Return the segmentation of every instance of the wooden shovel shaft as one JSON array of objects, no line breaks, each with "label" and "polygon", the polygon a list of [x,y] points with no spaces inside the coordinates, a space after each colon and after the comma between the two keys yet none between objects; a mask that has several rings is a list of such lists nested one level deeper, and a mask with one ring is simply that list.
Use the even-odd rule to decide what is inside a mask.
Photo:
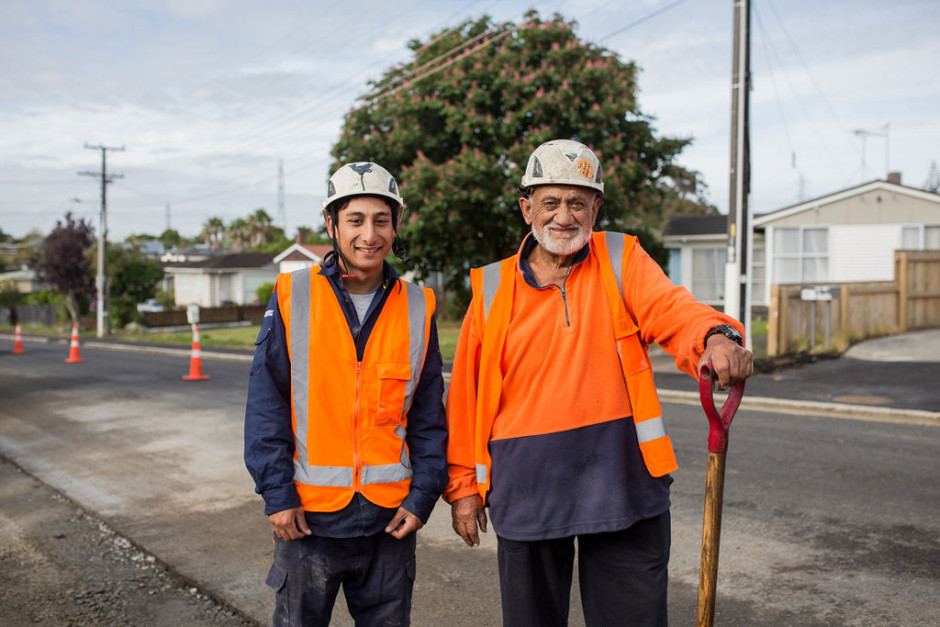
[{"label": "wooden shovel shaft", "polygon": [[713,623],[715,607],[721,524],[726,453],[709,452],[707,470],[705,507],[703,523],[703,534],[698,603],[697,627],[711,627]]}]

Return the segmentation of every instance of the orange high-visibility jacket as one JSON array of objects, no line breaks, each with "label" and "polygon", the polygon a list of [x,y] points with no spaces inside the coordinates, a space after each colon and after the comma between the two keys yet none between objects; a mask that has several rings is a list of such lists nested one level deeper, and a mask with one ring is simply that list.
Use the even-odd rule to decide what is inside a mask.
[{"label": "orange high-visibility jacket", "polygon": [[344,332],[348,325],[328,279],[320,275],[318,267],[279,275],[276,287],[280,312],[285,325],[291,365],[291,420],[295,439],[294,482],[305,511],[335,512],[347,505],[358,490],[372,503],[388,508],[399,507],[407,495],[413,473],[405,440],[408,410],[425,360],[435,300],[433,292],[399,279],[397,287],[392,288],[369,337],[361,363],[351,334]]},{"label": "orange high-visibility jacket", "polygon": [[[559,360],[565,373],[570,373],[566,383],[545,386],[539,393],[563,403],[579,403],[579,392],[606,395],[604,409],[624,407],[618,419],[632,414],[643,459],[651,476],[664,476],[677,468],[673,449],[664,427],[646,347],[656,341],[674,356],[680,368],[693,377],[707,331],[721,323],[741,327],[735,320],[695,300],[686,289],[673,285],[655,262],[637,245],[634,237],[612,232],[593,233],[588,255],[566,289],[575,293],[565,298],[584,299],[596,294],[595,302],[573,302],[583,326],[593,329],[592,342],[612,342],[617,359],[597,364],[569,363],[568,355],[545,355],[542,360]],[[509,395],[530,393],[502,387],[509,374],[538,388],[544,384],[533,374],[520,373],[521,363],[505,363],[506,343],[514,317],[527,310],[528,299],[546,297],[524,281],[517,255],[471,272],[472,301],[462,329],[449,389],[447,408],[449,432],[448,454],[449,484],[443,496],[449,503],[478,492],[485,499],[491,482],[490,440],[532,436],[531,418],[508,415],[513,404]],[[576,429],[586,423],[572,424],[563,410],[539,422],[554,430]],[[584,381],[581,373],[595,372],[594,380]],[[540,320],[528,320],[525,324],[538,325]]]}]

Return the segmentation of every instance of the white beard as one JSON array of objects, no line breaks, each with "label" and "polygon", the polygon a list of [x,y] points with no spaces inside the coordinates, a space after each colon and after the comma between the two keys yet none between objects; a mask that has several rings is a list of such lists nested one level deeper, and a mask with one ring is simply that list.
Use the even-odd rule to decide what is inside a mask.
[{"label": "white beard", "polygon": [[569,240],[556,240],[551,237],[548,232],[548,228],[544,229],[540,232],[533,223],[531,230],[538,244],[552,254],[564,256],[574,254],[579,250],[589,241],[592,231],[591,227],[582,227],[577,236]]}]

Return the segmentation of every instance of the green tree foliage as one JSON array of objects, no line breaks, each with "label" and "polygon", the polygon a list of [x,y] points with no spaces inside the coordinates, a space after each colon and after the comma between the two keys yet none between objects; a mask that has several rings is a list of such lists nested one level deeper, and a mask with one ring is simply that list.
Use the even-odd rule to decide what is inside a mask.
[{"label": "green tree foliage", "polygon": [[443,269],[451,289],[466,303],[466,270],[514,253],[527,229],[518,211],[518,186],[530,152],[545,140],[575,137],[592,147],[602,161],[606,201],[596,228],[624,230],[656,224],[661,218],[664,202],[679,195],[675,182],[697,187],[697,175],[673,163],[689,139],[656,138],[650,117],[640,111],[636,98],[636,67],[606,49],[578,39],[572,23],[557,15],[545,22],[532,10],[524,24],[496,23],[486,17],[443,31],[426,42],[410,41],[413,58],[408,64],[388,70],[358,107],[347,114],[341,136],[332,153],[337,163],[372,159],[397,174],[408,209],[402,232],[412,259],[408,266],[420,277]]},{"label": "green tree foliage", "polygon": [[260,304],[267,304],[271,297],[275,288],[275,283],[267,282],[261,285],[255,290],[255,294]]},{"label": "green tree foliage", "polygon": [[[107,246],[107,267],[106,288],[109,295],[109,303],[112,322],[118,326],[123,326],[135,318],[137,303],[156,296],[157,286],[164,276],[164,271],[158,263],[147,258],[131,245],[125,247],[112,243]],[[97,245],[88,251],[91,272],[97,275]]]},{"label": "green tree foliage", "polygon": [[157,286],[164,276],[164,271],[157,263],[129,250],[122,250],[116,262],[109,266],[112,274],[111,279],[111,296],[127,296],[133,298],[135,304],[156,296]]},{"label": "green tree foliage", "polygon": [[157,239],[163,244],[165,249],[169,250],[175,248],[182,248],[189,245],[189,240],[181,236],[177,230],[173,229],[166,229]]},{"label": "green tree foliage", "polygon": [[78,324],[80,297],[92,297],[95,293],[95,285],[90,273],[91,263],[85,253],[91,247],[94,231],[92,226],[83,219],[75,221],[71,213],[65,215],[65,224],[58,220],[55,228],[44,240],[43,244],[34,257],[31,265],[36,272],[38,280],[45,283],[64,295],[65,303],[70,315],[72,324]]}]

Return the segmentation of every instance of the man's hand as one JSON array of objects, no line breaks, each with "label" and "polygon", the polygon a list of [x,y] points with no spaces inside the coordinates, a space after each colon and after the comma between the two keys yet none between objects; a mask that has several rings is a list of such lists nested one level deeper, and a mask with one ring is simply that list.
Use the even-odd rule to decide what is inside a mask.
[{"label": "man's hand", "polygon": [[739,381],[746,379],[752,373],[752,355],[750,351],[740,346],[734,341],[720,334],[715,334],[708,338],[705,350],[700,359],[698,366],[699,371],[704,364],[711,364],[719,383],[719,390],[725,390]]},{"label": "man's hand", "polygon": [[417,531],[424,526],[424,523],[415,515],[401,507],[399,507],[394,517],[385,528],[385,532],[400,540],[412,533]]},{"label": "man's hand", "polygon": [[480,542],[478,529],[487,532],[487,517],[483,505],[483,499],[476,494],[458,500],[452,503],[452,525],[455,532],[462,537],[468,546],[478,546]]},{"label": "man's hand", "polygon": [[270,514],[268,517],[274,532],[278,537],[286,541],[298,539],[312,534],[306,523],[303,507],[298,507]]}]

